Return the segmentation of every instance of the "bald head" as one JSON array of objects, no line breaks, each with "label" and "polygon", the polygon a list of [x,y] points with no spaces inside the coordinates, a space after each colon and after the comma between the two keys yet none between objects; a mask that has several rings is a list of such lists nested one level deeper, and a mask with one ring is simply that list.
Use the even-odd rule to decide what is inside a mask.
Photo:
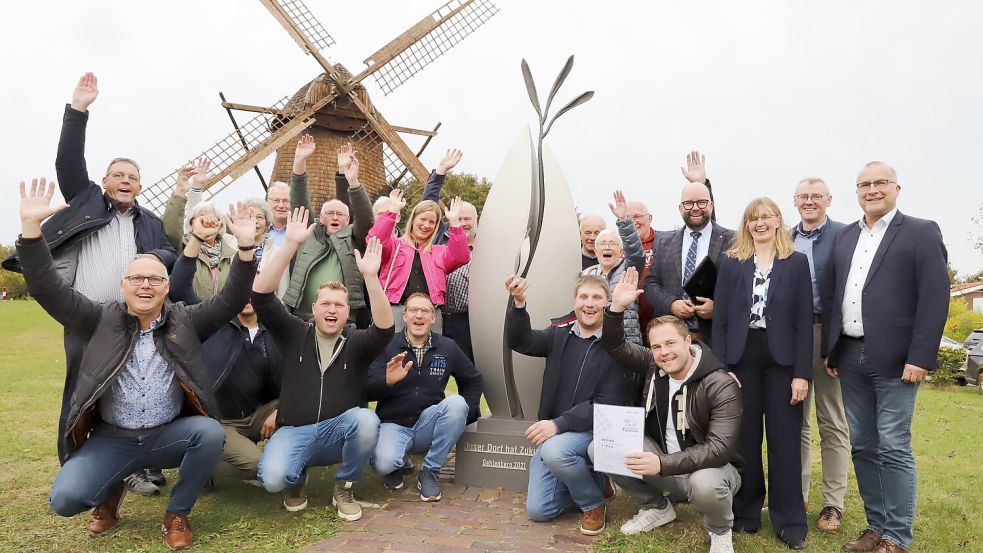
[{"label": "bald head", "polygon": [[605,220],[597,215],[586,215],[581,219],[580,226],[580,237],[583,250],[593,257],[596,257],[595,248],[595,241],[598,234],[606,228]]},{"label": "bald head", "polygon": [[701,230],[710,222],[714,207],[710,197],[710,192],[708,187],[702,183],[695,183],[689,182],[683,188],[681,194],[681,201],[679,205],[679,211],[687,227],[693,230]]},{"label": "bald head", "polygon": [[643,202],[637,201],[627,201],[626,205],[628,212],[628,216],[632,219],[639,236],[644,240],[649,237],[653,218],[648,208]]},{"label": "bald head", "polygon": [[865,213],[865,221],[868,225],[872,225],[883,216],[895,209],[901,187],[898,183],[898,177],[894,168],[887,164],[879,161],[871,161],[865,165],[858,175],[856,180],[857,186],[858,203]]}]

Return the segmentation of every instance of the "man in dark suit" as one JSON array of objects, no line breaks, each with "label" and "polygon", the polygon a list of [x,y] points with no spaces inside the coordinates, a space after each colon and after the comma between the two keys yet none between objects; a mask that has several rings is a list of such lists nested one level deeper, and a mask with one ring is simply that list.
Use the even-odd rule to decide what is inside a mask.
[{"label": "man in dark suit", "polygon": [[685,184],[678,209],[686,226],[673,232],[658,232],[652,260],[644,285],[645,297],[652,306],[656,317],[670,314],[686,321],[692,337],[709,344],[713,311],[713,299],[703,297],[691,298],[681,288],[703,259],[708,257],[716,264],[721,253],[729,244],[733,236],[733,231],[722,227],[713,221],[714,205],[710,189],[706,183],[703,171],[704,180]]},{"label": "man in dark suit", "polygon": [[829,375],[839,378],[849,427],[854,466],[868,524],[857,539],[844,545],[846,551],[906,552],[911,544],[917,483],[910,431],[918,385],[937,365],[937,350],[947,316],[948,297],[947,253],[937,223],[901,214],[895,206],[901,188],[893,168],[877,160],[866,164],[857,177],[857,195],[865,217],[837,233],[823,286],[823,350]]},{"label": "man in dark suit", "polygon": [[823,506],[818,517],[817,528],[827,532],[837,531],[841,524],[846,491],[850,449],[847,424],[839,381],[826,373],[821,353],[821,315],[823,311],[820,291],[821,283],[826,276],[834,237],[845,224],[831,219],[826,212],[833,199],[826,182],[818,178],[805,178],[795,187],[794,204],[802,220],[792,230],[791,236],[795,249],[807,255],[811,275],[813,307],[813,341],[812,384],[803,407],[801,434],[801,484],[803,499],[808,502],[812,471],[812,437],[810,425],[809,409],[814,397],[821,445],[821,455]]}]

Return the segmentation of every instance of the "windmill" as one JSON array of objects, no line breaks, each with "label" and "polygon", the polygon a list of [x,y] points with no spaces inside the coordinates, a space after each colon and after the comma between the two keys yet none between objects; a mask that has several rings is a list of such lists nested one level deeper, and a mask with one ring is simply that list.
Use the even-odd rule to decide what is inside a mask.
[{"label": "windmill", "polygon": [[[305,131],[310,132],[318,145],[318,152],[309,162],[309,185],[314,205],[334,196],[335,147],[343,142],[353,142],[361,160],[362,170],[361,179],[371,196],[377,196],[386,186],[398,186],[407,173],[419,182],[425,182],[429,173],[417,156],[403,140],[400,132],[426,136],[424,149],[436,132],[439,124],[431,131],[392,126],[373,105],[362,82],[371,75],[386,96],[494,16],[499,10],[490,0],[451,0],[424,18],[364,60],[365,69],[355,75],[340,64],[332,64],[322,52],[335,42],[301,0],[260,0],[304,52],[314,57],[324,71],[290,97],[285,97],[268,107],[227,102],[221,93],[222,104],[232,120],[234,130],[203,152],[191,158],[208,157],[212,162],[213,175],[204,185],[207,196],[214,196],[251,169],[259,173],[257,165],[276,150],[273,179],[288,182],[294,154],[293,139]],[[143,191],[141,198],[151,210],[161,213],[177,178],[176,170]],[[240,126],[235,119],[232,110],[258,113]]]}]

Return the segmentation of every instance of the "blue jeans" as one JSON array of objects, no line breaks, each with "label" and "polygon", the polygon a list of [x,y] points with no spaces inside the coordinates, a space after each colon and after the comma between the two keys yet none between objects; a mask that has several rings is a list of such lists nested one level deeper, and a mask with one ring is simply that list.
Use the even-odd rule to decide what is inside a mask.
[{"label": "blue jeans", "polygon": [[143,468],[180,468],[180,478],[174,486],[166,510],[169,512],[188,515],[209,478],[221,459],[225,440],[224,429],[219,421],[203,416],[188,416],[144,432],[115,430],[107,427],[97,428],[93,435],[71,456],[58,473],[53,484],[49,502],[53,511],[61,516],[72,516],[96,506],[121,489],[123,478]]},{"label": "blue jeans", "polygon": [[306,477],[306,468],[314,466],[325,466],[342,462],[334,478],[340,481],[356,481],[361,479],[364,468],[377,442],[379,427],[379,419],[373,411],[365,408],[354,407],[335,417],[313,424],[295,427],[287,426],[277,429],[266,445],[259,462],[257,477],[268,492],[276,492],[295,487]]},{"label": "blue jeans", "polygon": [[528,487],[526,508],[529,516],[533,521],[548,521],[575,507],[583,511],[588,511],[601,505],[603,501],[603,476],[594,472],[588,462],[587,449],[593,439],[592,432],[565,432],[551,437],[538,447],[530,462]]},{"label": "blue jeans", "polygon": [[412,428],[393,423],[381,423],[378,441],[373,454],[373,465],[379,474],[387,474],[403,467],[403,462],[408,452],[427,452],[422,465],[422,469],[436,472],[443,466],[450,451],[463,432],[466,425],[469,408],[463,397],[455,394],[445,398],[439,403],[424,410]]},{"label": "blue jeans", "polygon": [[839,378],[849,427],[853,462],[869,528],[882,533],[884,538],[908,550],[912,542],[917,480],[915,463],[911,443],[911,425],[918,384],[904,383],[899,376],[888,378],[880,375],[865,357],[863,341],[841,337],[839,345]]}]

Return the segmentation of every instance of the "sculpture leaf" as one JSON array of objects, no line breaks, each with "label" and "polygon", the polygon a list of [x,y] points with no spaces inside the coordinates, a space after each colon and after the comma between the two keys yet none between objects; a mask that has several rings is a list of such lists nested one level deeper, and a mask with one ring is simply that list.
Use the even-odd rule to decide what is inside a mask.
[{"label": "sculpture leaf", "polygon": [[534,107],[539,117],[541,126],[544,119],[542,111],[538,101],[538,96],[533,78],[527,62],[523,59],[521,63],[521,67],[526,87],[530,100]]},{"label": "sculpture leaf", "polygon": [[553,99],[572,69],[574,61],[574,57],[572,54],[566,62],[560,73],[557,77],[554,83],[546,103],[545,112],[548,116],[549,109]]},{"label": "sculpture leaf", "polygon": [[548,134],[554,122],[562,115],[573,108],[590,100],[594,96],[594,91],[587,91],[574,99],[564,106],[552,119],[546,127],[542,135],[544,137]]}]

